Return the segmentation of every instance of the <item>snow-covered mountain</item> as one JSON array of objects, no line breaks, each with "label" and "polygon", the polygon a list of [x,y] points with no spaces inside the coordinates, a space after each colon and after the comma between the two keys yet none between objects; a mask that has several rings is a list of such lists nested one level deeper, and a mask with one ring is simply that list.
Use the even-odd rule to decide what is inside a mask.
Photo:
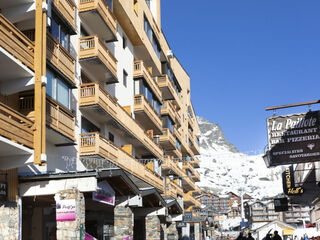
[{"label": "snow-covered mountain", "polygon": [[268,169],[265,164],[262,158],[262,155],[249,155],[239,152],[237,148],[226,140],[221,128],[218,124],[212,123],[205,119],[197,116],[201,134],[200,137],[200,146],[201,154],[199,158],[200,160],[200,169],[198,169],[201,176],[201,181],[198,185],[203,188],[208,188],[213,191],[219,193],[223,193],[231,191],[235,193],[239,194],[242,188],[244,188],[244,192],[255,198],[272,197],[282,192],[281,173],[281,168]]}]

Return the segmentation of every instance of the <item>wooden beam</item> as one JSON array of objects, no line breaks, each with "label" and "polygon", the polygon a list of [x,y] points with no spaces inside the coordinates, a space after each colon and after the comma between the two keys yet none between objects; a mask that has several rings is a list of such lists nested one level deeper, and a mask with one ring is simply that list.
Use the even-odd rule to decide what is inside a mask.
[{"label": "wooden beam", "polygon": [[271,107],[267,107],[266,110],[267,111],[279,109],[288,108],[302,106],[316,104],[320,103],[320,100],[315,100],[313,101],[309,101],[298,103],[290,104],[275,106]]}]

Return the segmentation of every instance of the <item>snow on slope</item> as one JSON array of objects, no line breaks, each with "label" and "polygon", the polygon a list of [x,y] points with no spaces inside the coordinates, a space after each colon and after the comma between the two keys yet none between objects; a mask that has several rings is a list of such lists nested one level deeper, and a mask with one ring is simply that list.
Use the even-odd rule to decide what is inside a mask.
[{"label": "snow on slope", "polygon": [[218,193],[223,193],[231,191],[238,195],[243,187],[244,191],[255,198],[270,197],[282,192],[281,173],[281,168],[267,169],[261,155],[247,155],[238,151],[236,147],[227,141],[219,125],[212,123],[205,119],[197,116],[201,134],[200,137],[200,146],[201,154],[199,158],[200,160],[200,169],[198,169],[201,176],[201,181],[199,184],[200,187],[209,188]]}]

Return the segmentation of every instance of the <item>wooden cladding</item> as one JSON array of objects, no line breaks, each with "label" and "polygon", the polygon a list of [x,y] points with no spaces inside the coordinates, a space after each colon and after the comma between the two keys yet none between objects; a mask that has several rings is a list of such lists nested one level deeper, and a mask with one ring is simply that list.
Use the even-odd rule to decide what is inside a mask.
[{"label": "wooden cladding", "polygon": [[12,24],[2,15],[0,13],[0,46],[10,53],[25,65],[34,71],[34,43],[29,39]]},{"label": "wooden cladding", "polygon": [[75,60],[61,44],[49,33],[47,33],[47,58],[49,61],[51,63],[72,82],[76,85],[75,78]]},{"label": "wooden cladding", "polygon": [[[73,141],[76,139],[74,134],[75,128],[75,117],[70,111],[48,96],[47,95],[46,104],[46,122],[47,126],[51,128],[61,134]],[[34,96],[25,96],[20,98],[19,103],[19,111],[24,113],[33,118],[34,114]]]},{"label": "wooden cladding", "polygon": [[134,78],[144,78],[160,102],[162,101],[162,98],[161,91],[157,83],[152,76],[152,74],[147,68],[142,60],[140,60],[134,62]]},{"label": "wooden cladding", "polygon": [[164,190],[163,181],[162,177],[157,174],[151,170],[146,166],[135,159],[125,151],[106,138],[106,137],[97,132],[80,134],[80,155],[83,156],[98,155],[102,157],[121,168],[148,183],[151,184],[157,188],[162,191]]},{"label": "wooden cladding", "polygon": [[18,112],[10,108],[2,103],[0,103],[0,135],[13,141],[23,145],[30,148],[33,148],[34,140],[33,141],[34,132],[33,134],[34,128],[34,122]]},{"label": "wooden cladding", "polygon": [[52,1],[54,5],[57,9],[63,16],[71,25],[74,28],[72,29],[76,29],[75,22],[76,7],[73,1],[71,0],[52,0]]},{"label": "wooden cladding", "polygon": [[105,1],[106,0],[79,0],[79,13],[90,11],[97,11],[100,15],[104,21],[110,29],[115,36],[116,34],[117,25],[116,23],[116,19],[108,5]]},{"label": "wooden cladding", "polygon": [[102,41],[99,40],[98,36],[94,35],[94,36],[83,37],[79,39],[80,43],[79,42],[80,48],[79,56],[81,60],[82,59],[98,57],[102,62],[116,78],[117,74],[117,60],[105,45]]}]

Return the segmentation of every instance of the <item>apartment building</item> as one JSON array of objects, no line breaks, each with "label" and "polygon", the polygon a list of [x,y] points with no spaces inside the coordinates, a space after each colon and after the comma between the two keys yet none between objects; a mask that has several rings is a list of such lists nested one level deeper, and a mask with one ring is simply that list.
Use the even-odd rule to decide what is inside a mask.
[{"label": "apartment building", "polygon": [[218,195],[210,193],[204,193],[198,198],[201,198],[201,204],[211,209],[217,213],[220,214],[225,214],[229,216],[230,217],[234,217],[239,215],[239,206],[238,201],[239,203],[239,197],[236,195],[232,193],[223,195]]},{"label": "apartment building", "polygon": [[275,212],[275,209],[273,201],[261,202],[263,201],[255,201],[253,202],[245,202],[244,206],[245,214],[245,218],[248,219],[249,225],[253,228],[251,229],[255,229],[269,222],[274,222],[272,221],[278,220],[282,221],[282,217],[281,213],[277,212]]},{"label": "apartment building", "polygon": [[[183,211],[200,207],[200,202],[194,197],[202,193],[195,183],[201,179],[196,169],[199,165],[199,130],[191,100],[190,78],[172,52],[161,29],[161,0],[0,0],[0,191],[0,239],[65,239],[84,239],[86,235],[100,239],[162,239],[167,235],[168,239],[178,239],[177,222],[182,221]],[[188,223],[186,228],[199,230],[199,223]]]}]

